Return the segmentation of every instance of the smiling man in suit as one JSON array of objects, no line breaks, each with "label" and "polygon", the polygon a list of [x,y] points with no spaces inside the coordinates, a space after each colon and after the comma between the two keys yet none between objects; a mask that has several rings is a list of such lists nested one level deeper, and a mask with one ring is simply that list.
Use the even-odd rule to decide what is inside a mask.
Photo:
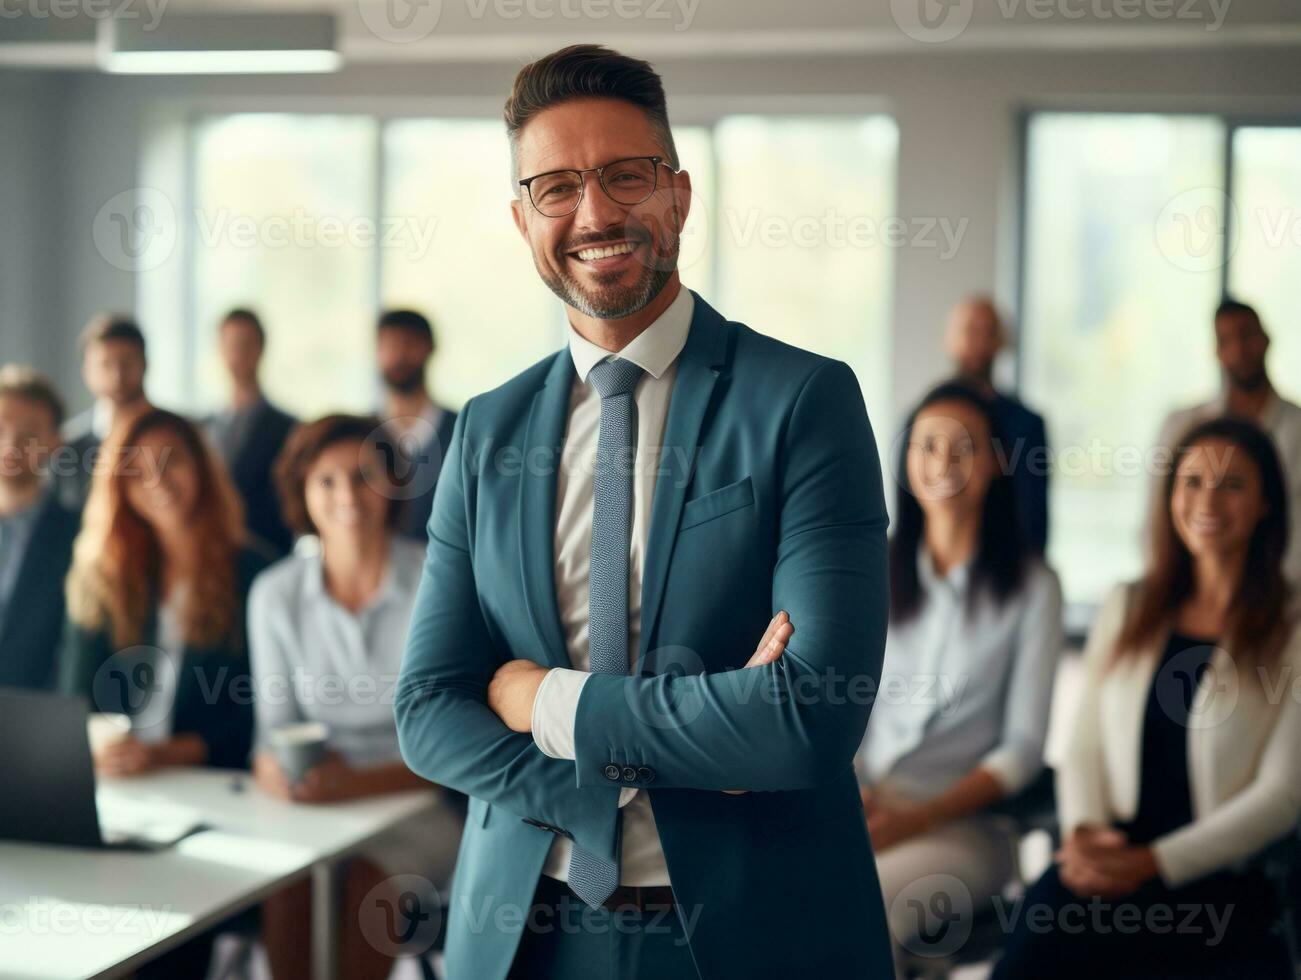
[{"label": "smiling man in suit", "polygon": [[413,771],[471,796],[448,929],[447,962],[451,977],[556,979],[892,976],[881,898],[851,762],[867,722],[882,657],[887,611],[886,518],[877,453],[856,378],[846,365],[778,342],[722,317],[678,280],[678,239],[690,205],[690,177],[678,166],[660,79],[649,65],[591,44],[556,51],[521,70],[504,110],[519,187],[512,214],[544,282],[567,304],[569,346],[465,406],[456,425],[431,515],[425,573],[415,609],[396,704],[403,753]]}]

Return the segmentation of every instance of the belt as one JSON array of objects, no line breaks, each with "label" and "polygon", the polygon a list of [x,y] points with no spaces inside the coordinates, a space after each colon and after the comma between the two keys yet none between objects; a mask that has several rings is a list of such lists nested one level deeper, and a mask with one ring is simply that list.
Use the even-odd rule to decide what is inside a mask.
[{"label": "belt", "polygon": [[[619,886],[602,905],[608,910],[615,911],[632,908],[642,912],[651,911],[659,912],[676,908],[676,903],[671,886]],[[582,899],[577,896],[567,884],[544,874],[539,880],[538,893],[540,898],[554,897],[564,893],[572,902],[582,903]]]}]

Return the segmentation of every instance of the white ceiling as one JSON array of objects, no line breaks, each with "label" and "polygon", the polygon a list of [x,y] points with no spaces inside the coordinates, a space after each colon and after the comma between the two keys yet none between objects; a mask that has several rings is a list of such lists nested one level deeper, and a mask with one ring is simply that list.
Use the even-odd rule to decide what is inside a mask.
[{"label": "white ceiling", "polygon": [[5,7],[26,11],[25,16],[0,18],[0,64],[93,69],[95,24],[109,9],[148,20],[237,11],[276,13],[333,10],[338,17],[340,50],[349,64],[443,61],[519,60],[575,40],[603,41],[628,52],[655,58],[841,54],[904,51],[937,55],[955,51],[1301,45],[1301,3],[1293,0],[858,0],[533,0],[172,0],[12,0]]}]

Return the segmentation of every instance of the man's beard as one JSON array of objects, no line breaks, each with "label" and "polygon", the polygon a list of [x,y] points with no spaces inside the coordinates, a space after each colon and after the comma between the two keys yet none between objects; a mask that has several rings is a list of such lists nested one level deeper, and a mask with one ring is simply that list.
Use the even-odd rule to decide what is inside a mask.
[{"label": "man's beard", "polygon": [[417,392],[424,383],[424,366],[401,366],[390,368],[382,372],[383,381],[390,390],[399,394],[411,394]]},{"label": "man's beard", "polygon": [[[665,250],[658,254],[650,241],[652,256],[635,283],[627,287],[615,285],[622,273],[612,273],[608,284],[601,283],[601,275],[597,275],[598,289],[588,292],[566,271],[568,256],[560,253],[560,273],[553,275],[539,263],[535,263],[544,282],[553,293],[564,302],[585,315],[604,320],[618,320],[632,315],[643,309],[658,295],[675,271],[679,255],[680,241],[675,234],[664,239]],[[591,242],[584,245],[595,246],[600,242]]]},{"label": "man's beard", "polygon": [[1260,369],[1246,376],[1232,374],[1228,375],[1231,384],[1241,391],[1252,392],[1259,390],[1268,382],[1268,376],[1266,371],[1262,366]]}]

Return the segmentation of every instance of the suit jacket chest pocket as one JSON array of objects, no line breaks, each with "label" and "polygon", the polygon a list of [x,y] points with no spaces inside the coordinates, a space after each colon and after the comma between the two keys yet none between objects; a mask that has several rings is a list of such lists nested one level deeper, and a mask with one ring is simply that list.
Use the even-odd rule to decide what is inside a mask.
[{"label": "suit jacket chest pocket", "polygon": [[744,508],[752,508],[754,504],[754,494],[751,478],[747,476],[740,480],[685,502],[679,527],[679,532],[714,520]]}]

